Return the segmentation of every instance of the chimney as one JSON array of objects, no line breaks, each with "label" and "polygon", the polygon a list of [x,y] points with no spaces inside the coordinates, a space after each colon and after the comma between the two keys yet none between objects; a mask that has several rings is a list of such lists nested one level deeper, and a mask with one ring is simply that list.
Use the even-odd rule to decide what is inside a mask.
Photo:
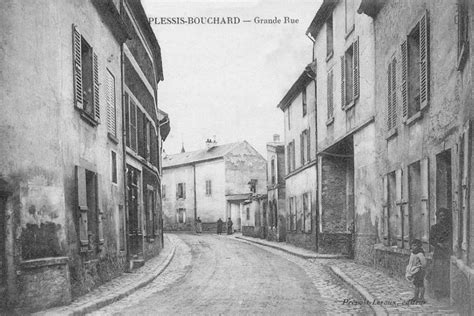
[{"label": "chimney", "polygon": [[217,146],[216,136],[214,134],[213,139],[208,138],[206,141],[206,147],[208,150],[216,146]]},{"label": "chimney", "polygon": [[280,135],[278,134],[274,134],[273,137],[273,142],[280,142]]}]

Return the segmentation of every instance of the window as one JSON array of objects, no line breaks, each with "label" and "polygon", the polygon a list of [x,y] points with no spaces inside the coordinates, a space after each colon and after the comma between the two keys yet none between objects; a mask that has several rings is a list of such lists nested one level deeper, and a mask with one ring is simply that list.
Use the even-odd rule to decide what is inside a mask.
[{"label": "window", "polygon": [[466,60],[469,53],[469,36],[468,32],[469,28],[468,24],[469,22],[469,14],[468,16],[469,9],[468,4],[468,0],[458,0],[458,11],[457,16],[458,32],[457,63],[457,67],[460,71],[464,66]]},{"label": "window", "polygon": [[100,119],[99,85],[99,71],[98,58],[89,44],[81,35],[76,26],[73,26],[73,39],[74,79],[74,86],[75,106],[84,113],[89,120],[95,124],[99,123]]},{"label": "window", "polygon": [[303,228],[304,232],[311,232],[312,226],[311,205],[310,194],[311,193],[307,192],[303,194]]},{"label": "window", "polygon": [[309,129],[306,129],[301,133],[300,138],[300,147],[301,153],[300,151],[301,159],[301,165],[304,165],[310,161],[310,138]]},{"label": "window", "polygon": [[107,69],[106,73],[105,84],[105,97],[107,109],[107,130],[110,136],[117,137],[116,126],[116,109],[115,86],[115,79],[112,73]]},{"label": "window", "polygon": [[155,191],[153,187],[151,186],[147,186],[147,188],[144,193],[145,199],[145,212],[146,230],[145,232],[147,237],[150,238],[154,237],[157,230],[157,221],[155,211]]},{"label": "window", "polygon": [[354,4],[354,0],[345,0],[345,30],[346,34],[349,34],[354,28],[355,8]]},{"label": "window", "polygon": [[177,185],[176,194],[176,198],[179,199],[186,199],[186,184],[184,183],[178,183]]},{"label": "window", "polygon": [[249,183],[248,183],[250,187],[250,192],[255,193],[256,193],[257,185],[258,180],[256,179],[251,179]]},{"label": "window", "polygon": [[116,153],[113,151],[111,151],[111,179],[113,183],[117,184],[117,164]]},{"label": "window", "polygon": [[327,77],[327,119],[329,123],[332,119],[333,119],[334,115],[333,94],[333,71],[332,69],[328,72]]},{"label": "window", "polygon": [[151,134],[151,130],[150,126],[151,124],[146,118],[144,114],[145,131],[144,135],[145,141],[145,156],[144,158],[148,161],[150,161],[151,155],[150,157],[151,151],[151,138],[152,140]]},{"label": "window", "polygon": [[126,145],[133,150],[137,151],[138,147],[137,130],[137,105],[127,93],[125,95],[126,105],[125,103],[126,119],[127,124],[126,129],[127,138],[126,136]]},{"label": "window", "polygon": [[306,91],[306,87],[304,87],[302,91],[302,112],[303,118],[307,113],[307,100]]},{"label": "window", "polygon": [[333,54],[333,20],[332,13],[331,13],[326,22],[326,30],[327,50],[327,59],[330,59]]},{"label": "window", "polygon": [[205,181],[206,189],[206,194],[207,196],[211,196],[212,194],[212,184],[211,180],[207,180]]},{"label": "window", "polygon": [[290,172],[294,170],[295,168],[295,144],[293,139],[287,146],[287,150],[288,162],[287,160],[288,168],[288,172]]},{"label": "window", "polygon": [[342,109],[347,109],[351,107],[359,96],[360,89],[359,66],[359,39],[357,38],[349,48],[348,48],[343,56],[341,56],[341,105]]},{"label": "window", "polygon": [[98,175],[95,173],[78,166],[76,166],[76,180],[78,199],[78,208],[79,212],[78,217],[80,247],[80,251],[87,254],[87,259],[94,259],[104,243],[102,220],[103,213],[101,209],[100,196],[98,188]]},{"label": "window", "polygon": [[166,185],[163,184],[162,187],[162,199],[166,199]]},{"label": "window", "polygon": [[404,122],[422,110],[428,105],[429,93],[429,26],[427,13],[425,13],[421,19],[412,30],[405,41],[401,44],[402,64],[402,79],[401,86],[402,96],[403,116]]},{"label": "window", "polygon": [[250,210],[248,206],[246,209],[246,220],[250,220]]},{"label": "window", "polygon": [[295,197],[290,197],[289,200],[289,211],[290,221],[289,219],[290,225],[290,231],[296,231],[296,220],[297,220],[295,204]]},{"label": "window", "polygon": [[182,224],[186,223],[186,209],[184,208],[179,208],[176,215],[177,217],[177,223]]},{"label": "window", "polygon": [[387,94],[388,98],[387,107],[387,129],[390,130],[396,127],[397,121],[397,97],[396,70],[397,62],[396,58],[393,58],[388,67],[387,78]]},{"label": "window", "polygon": [[276,167],[275,160],[274,156],[271,160],[271,164],[270,168],[271,172],[271,184],[274,185],[276,184]]}]

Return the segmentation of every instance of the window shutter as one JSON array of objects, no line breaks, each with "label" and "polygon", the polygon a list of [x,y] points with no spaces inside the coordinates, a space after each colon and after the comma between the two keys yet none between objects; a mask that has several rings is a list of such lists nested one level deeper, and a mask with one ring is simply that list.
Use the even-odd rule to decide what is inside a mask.
[{"label": "window shutter", "polygon": [[182,187],[183,193],[183,199],[186,199],[186,183],[183,183]]},{"label": "window shutter", "polygon": [[470,152],[471,136],[470,122],[469,120],[464,128],[463,139],[464,144],[462,175],[461,183],[462,197],[462,228],[461,226],[462,234],[462,242],[461,246],[463,250],[467,250],[468,246],[468,230],[470,218],[469,217],[469,209],[470,211],[469,202],[469,191],[470,193],[469,184],[470,168],[470,164],[471,150]]},{"label": "window shutter", "polygon": [[300,159],[301,165],[302,167],[305,163],[304,154],[304,130],[300,135]]},{"label": "window shutter", "polygon": [[[408,179],[408,172],[403,172],[402,175],[402,193],[403,201],[402,199],[403,223],[402,231],[403,239],[403,243],[409,247],[410,225],[409,202]],[[408,171],[408,169],[405,170]]]},{"label": "window shutter", "polygon": [[405,40],[401,45],[402,70],[401,95],[402,93],[402,113],[404,123],[407,120],[408,116],[408,88],[407,84],[408,68],[408,53],[407,40]]},{"label": "window shutter", "polygon": [[383,182],[383,240],[385,245],[389,245],[389,228],[388,224],[389,220],[388,207],[388,175],[384,175],[382,180]]},{"label": "window shutter", "polygon": [[116,117],[115,94],[115,83],[114,78],[110,71],[108,70],[106,71],[105,86],[106,107],[107,109],[107,125],[108,131],[111,135],[116,136]]},{"label": "window shutter", "polygon": [[392,63],[389,63],[387,73],[387,84],[388,82],[387,89],[387,97],[388,95],[387,104],[387,128],[389,131],[392,127],[392,78]]},{"label": "window shutter", "polygon": [[426,11],[420,22],[420,110],[422,110],[428,106],[429,96],[429,44],[429,20],[428,11]]},{"label": "window shutter", "polygon": [[104,243],[103,217],[104,215],[103,211],[103,208],[101,196],[102,196],[101,191],[101,176],[97,174],[96,176],[96,180],[97,186],[96,184],[97,190],[97,206],[98,232],[98,236],[99,248],[101,248]]},{"label": "window shutter", "polygon": [[73,64],[74,86],[74,90],[75,106],[79,108],[79,109],[83,109],[83,97],[82,74],[82,39],[81,35],[74,24],[73,27]]},{"label": "window shutter", "polygon": [[344,109],[345,107],[345,57],[344,55],[340,57],[341,61],[341,108]]},{"label": "window shutter", "polygon": [[311,139],[310,134],[311,136],[310,129],[311,128],[308,128],[306,133],[307,139],[307,161],[310,162],[311,160]]},{"label": "window shutter", "polygon": [[353,45],[353,97],[354,102],[359,96],[360,94],[360,78],[359,57],[359,37],[358,36]]},{"label": "window shutter", "polygon": [[391,126],[392,128],[396,127],[397,123],[397,105],[396,84],[396,72],[397,60],[394,58],[392,62],[392,66],[391,75],[392,76],[391,81],[392,85],[391,90],[391,94],[392,98],[391,107],[392,111],[391,116]]},{"label": "window shutter", "polygon": [[328,73],[327,82],[327,102],[328,120],[332,118],[334,115],[334,100],[333,81],[333,70],[332,70]]},{"label": "window shutter", "polygon": [[422,240],[428,241],[429,224],[429,162],[428,158],[423,158],[420,162],[420,167],[421,189],[421,217],[423,222],[422,225]]},{"label": "window shutter", "polygon": [[87,201],[86,178],[86,170],[80,166],[76,166],[76,181],[78,198],[79,220],[79,236],[81,248],[81,252],[87,251],[87,247],[89,243],[88,236],[88,223],[87,214],[88,208]]},{"label": "window shutter", "polygon": [[94,91],[93,96],[94,108],[94,112],[95,120],[100,123],[100,110],[99,89],[99,66],[98,57],[96,53],[94,51],[93,56],[93,85]]},{"label": "window shutter", "polygon": [[397,236],[397,244],[400,249],[403,245],[402,239],[403,229],[403,217],[402,190],[402,176],[403,174],[402,169],[397,169],[395,173],[396,187],[396,203],[397,217],[398,223],[397,221],[396,226],[398,229],[396,230]]},{"label": "window shutter", "polygon": [[180,196],[179,187],[180,187],[179,184],[180,183],[176,184],[176,198],[177,200]]}]

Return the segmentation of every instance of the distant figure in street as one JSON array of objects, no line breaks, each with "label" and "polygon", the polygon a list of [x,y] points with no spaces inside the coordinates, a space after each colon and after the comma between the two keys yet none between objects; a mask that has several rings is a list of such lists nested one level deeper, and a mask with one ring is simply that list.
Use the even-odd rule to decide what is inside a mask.
[{"label": "distant figure in street", "polygon": [[222,234],[223,222],[220,217],[217,222],[217,233],[218,235]]},{"label": "distant figure in street", "polygon": [[430,277],[434,294],[437,299],[448,296],[449,294],[450,274],[450,263],[452,226],[451,214],[450,210],[443,208],[439,208],[436,214],[437,219],[437,223],[430,228],[430,244],[434,247],[433,256],[433,264]]},{"label": "distant figure in street", "polygon": [[227,221],[227,234],[229,235],[233,233],[233,223],[230,217],[229,217]]},{"label": "distant figure in street", "polygon": [[427,263],[422,246],[422,242],[418,239],[414,239],[411,244],[411,250],[412,252],[410,256],[409,262],[406,268],[406,279],[414,284],[415,287],[414,292],[414,296],[410,301],[421,303],[425,303],[424,298],[424,294],[425,290],[424,285],[424,279],[426,268]]},{"label": "distant figure in street", "polygon": [[200,217],[198,217],[196,221],[196,233],[202,233],[202,220],[201,222]]}]

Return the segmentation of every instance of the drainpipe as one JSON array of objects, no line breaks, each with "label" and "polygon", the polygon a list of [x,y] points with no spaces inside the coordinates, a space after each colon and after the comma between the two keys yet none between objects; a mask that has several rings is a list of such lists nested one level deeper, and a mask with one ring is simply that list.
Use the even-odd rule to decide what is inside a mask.
[{"label": "drainpipe", "polygon": [[193,166],[193,189],[194,207],[194,224],[197,218],[197,206],[196,189],[196,167],[194,163]]},{"label": "drainpipe", "polygon": [[[122,160],[122,169],[124,177],[124,207],[125,223],[125,227],[126,257],[127,263],[130,263],[130,254],[129,221],[129,216],[128,193],[127,177],[126,156],[126,129],[125,106],[127,106],[125,102],[126,100],[124,91],[125,82],[124,59],[124,49],[123,47],[124,43],[122,43],[121,48],[121,83],[122,105],[122,151],[123,155]],[[127,265],[127,271],[131,270],[130,269],[130,264]]]}]

